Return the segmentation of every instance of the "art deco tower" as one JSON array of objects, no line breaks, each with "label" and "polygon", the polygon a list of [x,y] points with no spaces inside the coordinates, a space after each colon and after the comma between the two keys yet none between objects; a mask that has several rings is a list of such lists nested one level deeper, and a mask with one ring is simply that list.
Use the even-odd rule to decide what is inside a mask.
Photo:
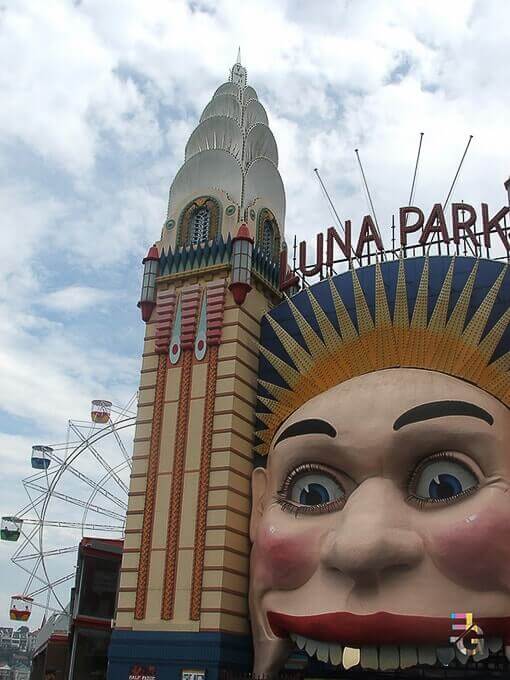
[{"label": "art deco tower", "polygon": [[278,169],[277,147],[264,110],[238,57],[228,81],[217,89],[185,146],[185,160],[170,187],[167,217],[159,240],[146,256],[140,307],[146,326],[124,550],[118,604],[109,661],[109,680],[128,679],[132,667],[155,668],[157,678],[180,678],[183,669],[204,670],[213,680],[221,668],[250,670],[251,647],[247,600],[248,586],[250,486],[260,316],[279,299],[277,257],[283,245],[285,193]]}]

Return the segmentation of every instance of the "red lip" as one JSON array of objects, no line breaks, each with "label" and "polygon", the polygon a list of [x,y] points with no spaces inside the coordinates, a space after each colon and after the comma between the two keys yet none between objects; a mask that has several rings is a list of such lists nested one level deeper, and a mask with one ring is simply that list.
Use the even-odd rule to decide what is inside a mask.
[{"label": "red lip", "polygon": [[[358,646],[362,645],[401,644],[448,644],[450,636],[454,634],[451,623],[463,623],[447,617],[433,617],[392,614],[384,612],[362,615],[345,612],[330,613],[308,616],[297,616],[274,612],[268,612],[268,621],[275,635],[279,637],[288,637],[289,632],[309,638],[329,642],[340,642]],[[474,613],[472,621],[482,629],[484,637],[502,637],[505,644],[510,644],[510,617],[477,617]]]}]

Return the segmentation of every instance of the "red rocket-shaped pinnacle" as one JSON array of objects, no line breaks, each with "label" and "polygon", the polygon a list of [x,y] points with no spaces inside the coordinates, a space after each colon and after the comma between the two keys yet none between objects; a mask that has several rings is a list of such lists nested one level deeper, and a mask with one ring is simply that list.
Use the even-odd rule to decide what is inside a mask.
[{"label": "red rocket-shaped pinnacle", "polygon": [[150,260],[154,260],[158,261],[159,260],[159,256],[157,248],[155,244],[153,244],[149,249],[147,254],[145,258],[142,260],[142,264],[144,264],[148,261]]}]

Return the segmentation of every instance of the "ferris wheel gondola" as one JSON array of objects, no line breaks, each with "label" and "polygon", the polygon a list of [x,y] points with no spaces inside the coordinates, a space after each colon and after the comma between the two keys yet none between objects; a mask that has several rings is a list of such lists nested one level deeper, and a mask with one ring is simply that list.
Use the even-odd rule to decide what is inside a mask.
[{"label": "ferris wheel gondola", "polygon": [[30,618],[33,602],[33,598],[25,595],[14,595],[11,597],[10,612],[10,619],[12,620],[25,622]]},{"label": "ferris wheel gondola", "polygon": [[31,462],[32,468],[37,469],[46,470],[50,466],[51,460],[51,455],[53,451],[52,447],[39,445],[33,445],[32,450]]},{"label": "ferris wheel gondola", "polygon": [[30,617],[33,607],[41,608],[45,613],[68,612],[69,581],[75,577],[75,554],[81,537],[95,535],[116,538],[123,537],[127,507],[129,473],[132,465],[129,450],[135,418],[133,410],[136,394],[125,407],[118,407],[108,400],[92,400],[89,421],[69,420],[66,442],[48,445],[37,444],[33,446],[30,461],[34,473],[21,480],[29,502],[14,514],[1,517],[0,539],[19,543],[10,560],[28,576],[23,593],[11,597],[10,617],[25,621]]}]

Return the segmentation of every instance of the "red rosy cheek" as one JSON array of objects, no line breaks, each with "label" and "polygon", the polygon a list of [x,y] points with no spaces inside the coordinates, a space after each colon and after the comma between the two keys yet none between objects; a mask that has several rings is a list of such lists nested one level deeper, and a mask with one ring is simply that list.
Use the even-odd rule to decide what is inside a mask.
[{"label": "red rosy cheek", "polygon": [[294,518],[277,523],[268,518],[259,528],[255,541],[253,566],[256,571],[257,580],[262,581],[266,587],[287,590],[298,588],[308,581],[319,565],[319,550],[320,532],[312,528],[304,529],[299,519]]},{"label": "red rosy cheek", "polygon": [[500,497],[496,498],[491,494],[493,502],[497,499],[498,503],[487,504],[478,511],[474,511],[462,519],[447,525],[444,529],[430,532],[428,539],[430,554],[440,570],[453,581],[475,590],[481,591],[498,589],[510,590],[510,503],[507,501],[503,503]]}]

